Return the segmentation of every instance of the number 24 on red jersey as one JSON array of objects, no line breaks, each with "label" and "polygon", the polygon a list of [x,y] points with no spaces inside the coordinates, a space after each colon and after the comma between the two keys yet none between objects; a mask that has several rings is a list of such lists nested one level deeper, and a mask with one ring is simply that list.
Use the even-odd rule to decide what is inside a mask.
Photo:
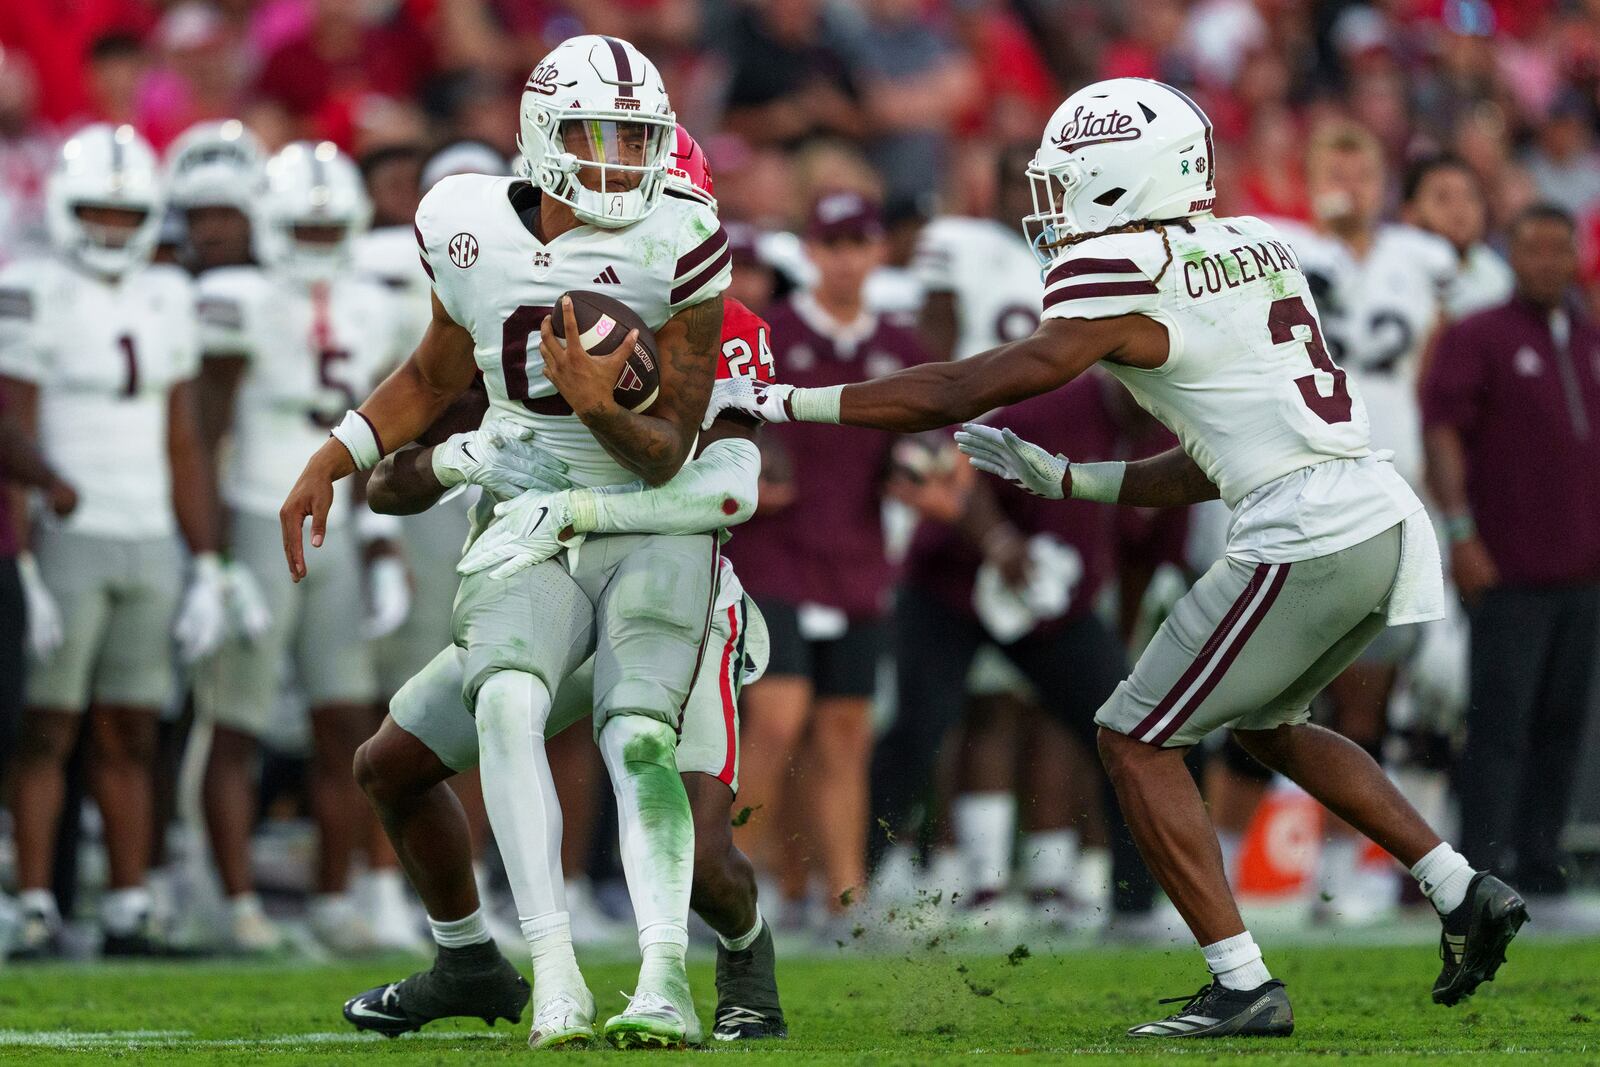
[{"label": "number 24 on red jersey", "polygon": [[770,343],[770,327],[762,318],[737,299],[727,298],[724,304],[722,342],[719,354],[716,378],[721,379],[748,376],[764,382],[775,381],[775,362]]}]

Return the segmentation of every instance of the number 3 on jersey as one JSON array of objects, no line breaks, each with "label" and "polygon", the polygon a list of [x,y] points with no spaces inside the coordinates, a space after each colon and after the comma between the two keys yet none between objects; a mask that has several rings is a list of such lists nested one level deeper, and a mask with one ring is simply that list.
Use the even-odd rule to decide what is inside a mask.
[{"label": "number 3 on jersey", "polygon": [[[1307,374],[1294,380],[1308,408],[1326,423],[1335,424],[1351,421],[1352,403],[1346,382],[1346,375],[1329,356],[1315,316],[1302,297],[1293,296],[1276,300],[1270,305],[1268,323],[1271,339],[1274,344],[1284,344],[1299,340],[1304,344],[1310,361],[1315,368],[1333,375],[1333,388],[1331,394],[1325,397],[1318,391],[1315,374]],[[1295,328],[1302,325],[1309,330],[1309,337],[1296,337]]]}]

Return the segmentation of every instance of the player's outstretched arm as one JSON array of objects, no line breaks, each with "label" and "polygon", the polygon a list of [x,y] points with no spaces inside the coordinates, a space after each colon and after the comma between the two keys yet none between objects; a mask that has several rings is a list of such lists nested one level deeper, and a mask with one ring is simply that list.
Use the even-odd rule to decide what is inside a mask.
[{"label": "player's outstretched arm", "polygon": [[1133,463],[1120,461],[1076,463],[1021,438],[1008,429],[969,422],[955,435],[957,445],[977,469],[1007,480],[1028,492],[1051,499],[1072,498],[1147,507],[1180,506],[1217,498],[1218,490],[1181,446]]},{"label": "player's outstretched arm", "polygon": [[327,515],[333,500],[333,483],[358,469],[372,469],[387,451],[411,442],[432,425],[458,394],[469,386],[475,367],[471,333],[452,320],[434,295],[433,315],[424,337],[412,355],[381,383],[357,411],[348,413],[337,433],[312,456],[280,510],[281,531],[290,577],[298,583],[307,574],[302,533],[306,518],[311,518],[311,546],[320,547],[325,535]]},{"label": "player's outstretched arm", "polygon": [[656,487],[672,478],[688,458],[711,393],[721,339],[723,301],[720,295],[680,310],[656,333],[661,365],[661,394],[648,415],[630,412],[614,402],[613,387],[633,346],[631,334],[609,357],[590,357],[582,348],[575,316],[568,300],[556,312],[565,316],[564,342],[555,338],[550,317],[541,325],[541,351],[547,376],[604,448],[618,463]]},{"label": "player's outstretched arm", "polygon": [[1150,370],[1162,366],[1168,355],[1166,328],[1141,314],[1102,319],[1046,318],[1032,335],[959,362],[923,364],[869,381],[817,389],[799,389],[785,385],[770,386],[749,401],[725,405],[770,421],[801,421],[834,423],[911,433],[973,419],[991,410],[1064,386],[1102,358]]}]

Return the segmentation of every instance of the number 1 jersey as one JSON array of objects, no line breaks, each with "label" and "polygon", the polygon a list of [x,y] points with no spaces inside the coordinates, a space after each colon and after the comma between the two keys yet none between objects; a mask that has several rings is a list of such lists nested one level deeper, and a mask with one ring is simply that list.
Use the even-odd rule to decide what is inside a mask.
[{"label": "number 1 jersey", "polygon": [[1047,273],[1043,317],[1095,319],[1139,313],[1161,323],[1169,333],[1169,359],[1154,371],[1105,362],[1101,364],[1125,384],[1139,404],[1169,428],[1235,511],[1228,553],[1275,562],[1327,554],[1374,536],[1422,506],[1390,464],[1371,454],[1367,410],[1357,389],[1327,351],[1314,301],[1294,252],[1276,230],[1256,218],[1191,218],[1192,232],[1175,223],[1166,226],[1170,260],[1161,233],[1150,231],[1099,236],[1062,249]]},{"label": "number 1 jersey", "polygon": [[420,253],[438,299],[453,320],[472,333],[476,365],[483,373],[492,417],[507,417],[533,428],[539,445],[568,465],[567,476],[577,485],[596,486],[629,482],[637,477],[615,461],[576,417],[532,411],[529,404],[558,393],[544,375],[539,349],[540,326],[565,291],[590,290],[620,299],[656,331],[681,309],[721,294],[731,278],[731,249],[714,212],[695,201],[667,194],[647,218],[619,230],[580,225],[545,244],[526,228],[518,210],[536,210],[538,191],[523,178],[460,175],[444,178],[423,198],[415,217]]}]

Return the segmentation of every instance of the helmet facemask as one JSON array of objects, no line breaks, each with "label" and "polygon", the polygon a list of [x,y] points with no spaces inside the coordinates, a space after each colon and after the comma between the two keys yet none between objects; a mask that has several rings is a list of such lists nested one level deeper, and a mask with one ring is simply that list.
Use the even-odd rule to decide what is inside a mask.
[{"label": "helmet facemask", "polygon": [[[673,115],[630,115],[621,119],[615,113],[560,111],[535,104],[524,118],[524,136],[518,143],[527,161],[531,179],[547,194],[570,207],[582,222],[604,228],[621,228],[647,217],[659,202],[667,177],[667,162],[675,135]],[[542,145],[540,153],[530,150]]]}]

